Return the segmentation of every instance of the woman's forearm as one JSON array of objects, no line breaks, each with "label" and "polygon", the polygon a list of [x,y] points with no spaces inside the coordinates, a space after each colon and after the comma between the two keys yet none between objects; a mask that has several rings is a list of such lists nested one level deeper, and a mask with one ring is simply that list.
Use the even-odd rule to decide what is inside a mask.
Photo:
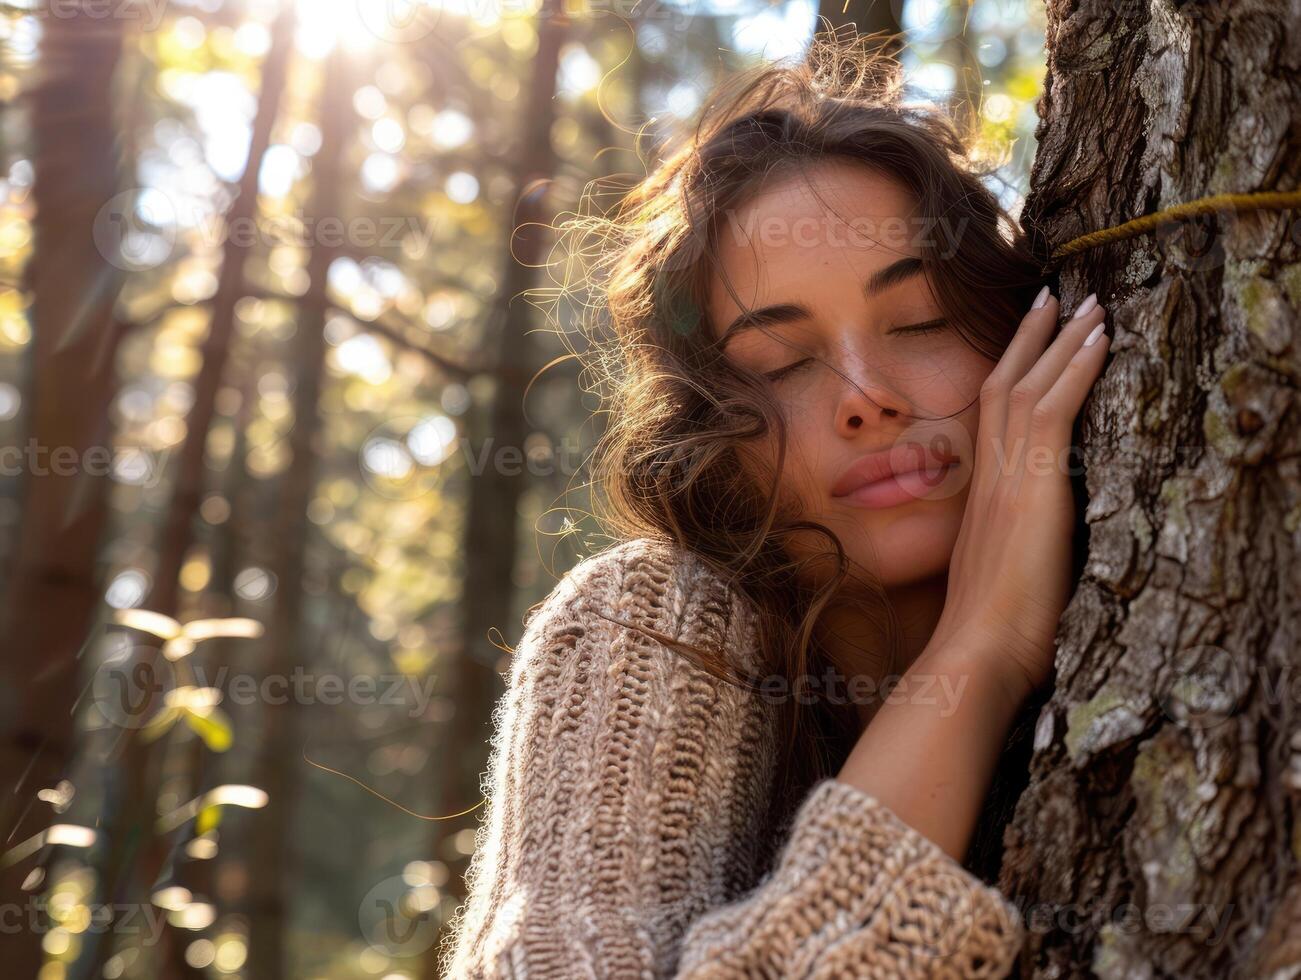
[{"label": "woman's forearm", "polygon": [[836,778],[869,793],[959,862],[963,860],[999,754],[1022,698],[1018,688],[988,669],[997,659],[947,648],[927,648],[904,674],[901,681],[872,717]]}]

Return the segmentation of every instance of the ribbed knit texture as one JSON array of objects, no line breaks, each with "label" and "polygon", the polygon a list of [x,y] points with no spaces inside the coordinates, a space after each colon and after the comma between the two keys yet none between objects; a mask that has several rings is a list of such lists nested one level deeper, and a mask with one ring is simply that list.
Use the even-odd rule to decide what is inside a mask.
[{"label": "ribbed knit texture", "polygon": [[458,911],[442,955],[448,978],[885,978],[1006,976],[1025,936],[1016,907],[870,795],[832,777],[817,782],[784,827],[768,826],[768,804],[779,747],[777,707],[763,697],[715,678],[652,638],[603,617],[633,622],[707,648],[722,649],[744,671],[758,672],[753,609],[694,553],[644,538],[617,545],[574,566],[529,618],[511,665],[508,687],[493,712],[494,742],[482,789],[488,800],[468,872],[469,899]]}]

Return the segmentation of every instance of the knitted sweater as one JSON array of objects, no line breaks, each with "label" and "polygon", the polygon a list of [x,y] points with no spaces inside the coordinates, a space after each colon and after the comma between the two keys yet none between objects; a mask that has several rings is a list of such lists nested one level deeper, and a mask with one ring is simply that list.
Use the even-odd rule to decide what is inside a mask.
[{"label": "knitted sweater", "polygon": [[577,563],[528,619],[510,669],[508,687],[493,713],[493,743],[483,789],[488,802],[467,874],[468,899],[457,911],[441,953],[448,978],[825,978],[1006,977],[1025,937],[1018,909],[871,795],[832,777],[818,781],[790,815],[772,827],[767,817],[779,744],[776,707],[768,697],[719,680],[652,638],[604,617],[635,622],[679,639],[726,651],[746,672],[757,673],[754,610],[694,553],[667,544],[637,538]]}]

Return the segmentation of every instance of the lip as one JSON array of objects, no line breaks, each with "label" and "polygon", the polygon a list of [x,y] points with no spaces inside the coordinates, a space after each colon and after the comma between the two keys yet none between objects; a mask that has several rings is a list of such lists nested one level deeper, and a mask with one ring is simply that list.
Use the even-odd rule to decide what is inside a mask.
[{"label": "lip", "polygon": [[902,443],[886,449],[873,452],[859,458],[845,470],[832,487],[831,495],[848,503],[871,507],[893,506],[920,498],[937,485],[947,471],[960,461],[952,454],[941,454],[921,443]]}]

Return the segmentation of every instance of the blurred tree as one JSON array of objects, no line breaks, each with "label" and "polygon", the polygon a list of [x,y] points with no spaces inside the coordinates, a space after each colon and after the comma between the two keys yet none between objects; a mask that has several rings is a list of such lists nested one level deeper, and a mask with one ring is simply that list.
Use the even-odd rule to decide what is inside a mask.
[{"label": "blurred tree", "polygon": [[[346,150],[354,131],[352,65],[341,41],[335,45],[323,67],[320,106],[321,145],[314,164],[307,226],[319,230],[312,237],[307,265],[309,286],[298,309],[291,366],[296,375],[293,396],[293,421],[289,436],[290,462],[280,481],[276,531],[281,543],[272,569],[278,588],[263,660],[263,676],[286,680],[305,664],[303,581],[307,566],[304,554],[313,537],[306,513],[314,492],[317,461],[321,454],[319,406],[325,369],[325,323],[330,308],[328,272],[344,246],[340,237],[328,234],[329,222],[343,222]],[[256,873],[252,876],[249,898],[250,945],[249,964],[252,977],[287,977],[286,931],[292,899],[293,810],[303,764],[296,736],[299,707],[291,696],[281,704],[266,703],[253,784],[269,793],[270,801],[255,823],[251,857]]]},{"label": "blurred tree", "polygon": [[819,23],[818,29],[828,28],[845,34],[841,29],[851,27],[860,35],[882,33],[882,48],[897,58],[902,49],[904,40],[901,25],[901,13],[906,0],[819,0],[818,16],[826,19],[826,24]]},{"label": "blurred tree", "polygon": [[[231,348],[230,384],[221,394],[239,399],[231,425],[233,443],[219,492],[230,510],[219,524],[224,533],[212,535],[209,585],[197,598],[199,617],[228,617],[236,614],[236,579],[240,561],[249,560],[249,539],[275,536],[277,514],[256,507],[256,483],[247,465],[249,446],[248,432],[255,419],[260,362],[271,354],[249,343]],[[199,833],[197,815],[173,832],[174,845],[169,850],[175,882],[189,891],[193,903],[216,910],[218,854],[237,857],[250,849],[248,841],[231,832],[232,819]],[[194,737],[181,744],[183,771],[191,776],[195,797],[226,783],[242,783],[244,774],[231,753],[212,754],[202,739]],[[169,978],[205,980],[208,972],[188,953],[197,933],[189,928],[164,928],[155,969]],[[200,646],[188,658],[203,670],[202,678],[219,677],[223,668],[241,665],[241,661],[261,655],[261,644],[249,644],[246,639],[215,639]],[[258,812],[251,821],[256,828],[262,815]],[[234,720],[236,728],[246,719],[236,716]]]},{"label": "blurred tree", "polygon": [[[470,409],[468,442],[473,453],[482,453],[488,464],[471,479],[463,550],[464,572],[462,599],[463,651],[451,669],[450,693],[456,708],[448,736],[457,747],[448,771],[447,812],[463,810],[479,799],[479,776],[487,761],[491,708],[504,689],[497,666],[501,653],[490,641],[490,633],[509,624],[519,549],[520,501],[529,475],[522,456],[528,431],[523,398],[536,364],[535,344],[528,331],[535,319],[523,293],[533,284],[548,240],[545,227],[547,187],[557,165],[551,130],[556,117],[555,91],[560,48],[570,26],[561,0],[545,0],[537,18],[538,45],[521,96],[506,218],[507,242],[501,261],[496,307],[492,310],[479,363],[487,365],[492,394]],[[436,854],[449,825],[434,823]]]},{"label": "blurred tree", "polygon": [[[27,402],[29,407],[20,532],[0,624],[5,640],[5,657],[0,657],[3,737],[0,741],[0,840],[14,844],[47,829],[52,811],[36,799],[38,791],[53,788],[63,777],[72,752],[81,655],[99,609],[101,593],[97,560],[107,516],[115,351],[120,329],[112,315],[125,276],[103,249],[117,244],[124,229],[109,222],[132,223],[119,197],[119,142],[114,125],[112,82],[122,49],[123,25],[120,19],[85,17],[78,4],[45,23],[38,70],[28,94],[34,147],[35,255],[25,269],[25,288],[32,295]],[[6,970],[17,976],[35,976],[41,960],[40,935],[28,930],[7,942]],[[30,868],[22,864],[4,871],[0,899],[23,908],[28,898],[19,888]]]},{"label": "blurred tree", "polygon": [[[1000,886],[1013,900],[1040,911],[1019,963],[1025,976],[1283,977],[1296,973],[1301,905],[1297,701],[1289,690],[1299,653],[1297,528],[1301,426],[1297,426],[1301,252],[1296,211],[1239,213],[1219,213],[1074,255],[1061,268],[1063,310],[1094,290],[1108,307],[1115,338],[1108,368],[1081,415],[1089,522],[1087,565],[1060,628],[1056,687],[1039,718],[1029,782],[1008,832]],[[1295,189],[1301,176],[1297,145],[1301,82],[1301,21],[1291,0],[1186,4],[1048,0],[1048,72],[1026,218],[1054,244],[1206,195]]]},{"label": "blurred tree", "polygon": [[229,230],[247,228],[257,213],[258,179],[271,139],[284,90],[295,20],[293,4],[285,4],[272,27],[271,44],[261,75],[258,109],[246,164],[235,197],[223,222],[228,233],[222,242],[223,254],[217,291],[212,300],[210,318],[198,374],[194,381],[194,402],[186,418],[186,437],[177,464],[171,501],[159,539],[157,562],[152,588],[144,607],[171,615],[178,609],[179,572],[193,540],[193,525],[208,476],[205,453],[231,345],[238,301],[246,295],[245,264],[252,246],[247,235]]},{"label": "blurred tree", "polygon": [[[236,304],[244,293],[245,261],[251,245],[246,234],[227,234],[223,241],[223,259],[186,426],[186,433],[173,478],[172,495],[160,533],[152,586],[142,607],[167,616],[178,616],[181,567],[194,539],[194,525],[207,476],[206,451],[234,326]],[[103,823],[106,845],[99,867],[101,892],[106,896],[126,894],[145,902],[168,853],[169,841],[155,836],[152,827],[156,807],[157,747],[139,737],[139,730],[124,730],[115,767],[116,791],[109,801]],[[270,44],[261,75],[261,84],[247,160],[233,201],[224,219],[225,230],[246,228],[256,215],[259,175],[284,91],[294,26],[294,7],[287,3],[273,23]],[[91,972],[99,972],[113,951],[113,930],[104,930],[93,954]],[[157,660],[159,639],[144,633],[140,648]]]},{"label": "blurred tree", "polygon": [[949,16],[957,23],[944,47],[946,59],[954,70],[955,82],[950,105],[955,119],[964,133],[973,134],[979,126],[982,95],[982,72],[974,47],[980,41],[971,28],[972,0],[950,0]]}]

